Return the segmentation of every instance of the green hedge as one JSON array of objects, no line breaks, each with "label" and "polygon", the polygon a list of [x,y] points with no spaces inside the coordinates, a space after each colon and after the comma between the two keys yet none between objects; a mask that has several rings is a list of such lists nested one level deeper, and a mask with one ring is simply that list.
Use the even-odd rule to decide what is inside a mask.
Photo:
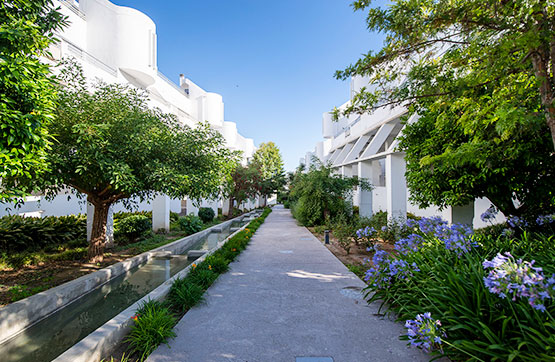
[{"label": "green hedge", "polygon": [[11,253],[43,249],[50,247],[67,243],[77,240],[86,240],[86,215],[71,215],[69,216],[53,217],[53,216],[41,218],[14,216],[7,216],[0,218],[0,251]]}]

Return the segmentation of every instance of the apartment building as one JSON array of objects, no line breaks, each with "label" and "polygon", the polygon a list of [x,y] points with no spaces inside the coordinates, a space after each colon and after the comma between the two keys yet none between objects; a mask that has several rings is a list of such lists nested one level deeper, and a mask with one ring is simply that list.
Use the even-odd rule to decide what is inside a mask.
[{"label": "apartment building", "polygon": [[[367,217],[378,211],[387,211],[389,218],[405,218],[407,211],[419,216],[439,216],[451,223],[466,223],[478,227],[487,226],[479,217],[492,203],[486,198],[477,199],[471,204],[459,207],[450,207],[443,210],[433,207],[423,209],[410,202],[410,192],[407,188],[405,176],[405,164],[404,153],[397,149],[399,136],[403,131],[405,124],[402,120],[407,114],[407,109],[401,106],[379,108],[371,113],[350,115],[334,121],[330,112],[324,113],[322,119],[322,141],[317,143],[313,151],[307,152],[300,162],[307,169],[313,164],[315,159],[331,164],[337,173],[346,176],[356,176],[367,179],[374,187],[371,191],[356,190],[353,197],[353,205],[358,206],[360,214]],[[356,94],[363,86],[370,90],[372,86],[365,77],[352,77],[350,85],[350,99],[338,108],[345,109]],[[413,114],[406,122],[415,122],[418,116]],[[502,222],[505,218],[500,214],[494,222]]]}]

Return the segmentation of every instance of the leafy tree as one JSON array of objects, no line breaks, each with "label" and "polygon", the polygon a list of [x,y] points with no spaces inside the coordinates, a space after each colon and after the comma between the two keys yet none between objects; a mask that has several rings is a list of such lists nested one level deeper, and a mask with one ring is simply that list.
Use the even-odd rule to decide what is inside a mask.
[{"label": "leafy tree", "polygon": [[91,240],[88,254],[91,261],[102,261],[108,211],[111,204],[119,201],[130,203],[131,198],[147,199],[157,193],[163,193],[173,197],[209,198],[218,195],[222,184],[233,162],[220,134],[210,129],[206,124],[193,128],[181,125],[172,115],[162,113],[159,109],[148,109],[146,96],[138,90],[125,85],[97,83],[88,88],[80,68],[74,64],[62,71],[56,122],[50,123],[49,132],[56,137],[47,158],[48,162],[52,165],[41,187],[51,197],[68,186],[85,195],[95,207]]},{"label": "leafy tree", "polygon": [[555,206],[554,181],[555,108],[553,104],[555,49],[555,3],[546,0],[520,1],[481,0],[457,1],[396,0],[386,9],[369,7],[371,0],[358,0],[353,5],[356,10],[368,9],[368,28],[386,33],[385,45],[378,53],[371,52],[336,76],[343,79],[357,75],[368,76],[373,89],[362,88],[345,112],[367,112],[379,107],[394,105],[408,106],[409,114],[418,113],[419,121],[406,126],[400,148],[407,153],[407,181],[413,199],[421,206],[435,205],[444,206],[465,204],[477,197],[487,196],[506,215],[532,215],[547,211]]},{"label": "leafy tree", "polygon": [[[503,90],[510,98],[514,80],[526,80],[521,85],[533,88],[538,97],[555,147],[555,41],[555,2],[548,0],[509,1],[499,0],[394,0],[386,9],[369,7],[372,0],[357,0],[352,4],[355,10],[368,9],[367,25],[369,30],[384,32],[387,36],[383,48],[378,52],[371,52],[345,70],[336,72],[336,76],[343,79],[355,75],[369,75],[371,81],[377,88],[373,91],[364,89],[357,95],[348,111],[367,111],[386,104],[403,104],[424,98],[438,98],[437,102],[460,97],[477,89],[490,89]],[[507,112],[520,112],[520,109],[506,109]],[[503,102],[498,97],[490,101]]]},{"label": "leafy tree", "polygon": [[300,169],[296,171],[289,186],[290,191],[289,198],[293,214],[300,223],[307,226],[322,225],[328,217],[336,217],[339,215],[347,213],[350,207],[348,200],[355,186],[359,186],[364,190],[368,190],[371,188],[366,180],[361,180],[356,177],[345,177],[340,175],[334,174],[331,165],[317,164],[317,166],[312,166],[306,174]]},{"label": "leafy tree", "polygon": [[233,215],[233,211],[235,202],[239,205],[243,202],[250,198],[254,198],[259,193],[260,189],[261,177],[259,169],[252,164],[245,166],[237,164],[234,170],[231,174],[226,186],[224,193],[229,199],[229,206],[230,215]]},{"label": "leafy tree", "polygon": [[40,62],[39,58],[45,55],[48,47],[54,40],[52,33],[65,25],[65,18],[52,5],[52,0],[4,0],[0,6],[0,156],[0,200],[6,200],[26,195],[28,190],[22,188],[23,182],[9,186],[1,181],[8,177],[14,177],[31,179],[46,168],[45,157],[49,143],[49,139],[46,126],[52,118],[55,105],[55,96],[54,87],[47,65]]},{"label": "leafy tree", "polygon": [[285,178],[282,158],[278,147],[272,142],[268,142],[266,143],[262,143],[253,156],[253,165],[258,168],[261,176],[260,189],[260,193],[264,199],[264,207],[268,196],[276,192],[285,184]]}]

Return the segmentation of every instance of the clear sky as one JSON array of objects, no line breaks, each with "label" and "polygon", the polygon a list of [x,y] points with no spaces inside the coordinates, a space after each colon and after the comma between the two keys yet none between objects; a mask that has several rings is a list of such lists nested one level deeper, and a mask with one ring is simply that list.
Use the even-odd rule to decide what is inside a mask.
[{"label": "clear sky", "polygon": [[321,114],[348,100],[350,83],[337,80],[333,77],[334,72],[352,63],[369,50],[381,48],[382,36],[368,33],[364,20],[366,14],[352,11],[351,0],[168,0],[161,1],[143,0],[111,0],[116,4],[135,8],[150,16],[157,25],[159,70],[176,83],[180,72],[206,90],[222,94],[225,105],[225,119],[237,123],[239,132],[246,137],[253,138],[257,147],[261,142],[274,141],[281,150],[287,171],[294,169],[307,151],[313,150],[315,143],[321,140]]}]

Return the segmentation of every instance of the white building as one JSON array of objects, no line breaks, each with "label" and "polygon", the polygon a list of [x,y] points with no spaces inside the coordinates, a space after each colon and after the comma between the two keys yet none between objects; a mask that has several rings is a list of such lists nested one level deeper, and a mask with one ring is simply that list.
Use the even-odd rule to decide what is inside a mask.
[{"label": "white building", "polygon": [[[55,0],[53,5],[61,7],[61,12],[68,17],[69,25],[56,37],[61,41],[50,48],[52,58],[46,60],[54,64],[59,60],[66,57],[76,58],[82,66],[87,79],[92,80],[98,78],[108,83],[116,82],[130,84],[148,92],[151,106],[173,114],[186,125],[193,126],[200,122],[207,122],[224,136],[228,149],[243,151],[243,164],[252,157],[255,150],[253,139],[247,138],[238,133],[236,124],[224,120],[224,104],[221,95],[206,91],[184,76],[175,77],[178,84],[174,83],[157,69],[157,39],[156,24],[146,15],[137,10],[127,7],[118,6],[107,0]],[[51,201],[42,200],[41,196],[27,198],[25,204],[19,209],[13,209],[9,203],[0,208],[0,216],[8,214],[19,214],[33,216],[57,216],[87,212],[87,205],[73,196],[69,201],[67,195],[60,195]],[[143,210],[160,209],[164,214],[153,218],[154,227],[169,228],[169,222],[166,216],[170,211],[179,212],[196,213],[198,210],[191,200],[171,200],[166,196],[158,196],[153,203],[145,202],[138,206]],[[201,200],[202,205],[216,209],[227,206],[221,200]],[[116,204],[113,211],[119,211],[123,209],[122,205]],[[252,202],[247,207],[255,206]]]},{"label": "white building", "polygon": [[[404,106],[380,108],[371,113],[360,115],[355,114],[333,121],[331,113],[323,113],[322,132],[324,140],[318,143],[313,151],[308,153],[300,160],[308,170],[314,156],[326,163],[330,162],[336,171],[345,176],[356,176],[367,179],[374,187],[372,191],[356,191],[353,198],[353,205],[358,206],[360,215],[367,217],[378,211],[387,211],[389,218],[405,218],[407,211],[419,216],[440,216],[451,223],[456,222],[472,224],[476,227],[487,226],[479,217],[492,203],[486,199],[476,199],[474,203],[463,207],[450,207],[441,211],[434,207],[422,209],[410,202],[406,183],[404,154],[396,150],[398,138],[404,127],[401,118],[408,112]],[[350,103],[354,95],[364,86],[369,90],[368,78],[354,77],[351,81],[351,99],[343,104],[339,109],[345,109]],[[500,213],[495,221],[500,222],[504,219]],[[407,122],[416,121],[416,115]]]}]

